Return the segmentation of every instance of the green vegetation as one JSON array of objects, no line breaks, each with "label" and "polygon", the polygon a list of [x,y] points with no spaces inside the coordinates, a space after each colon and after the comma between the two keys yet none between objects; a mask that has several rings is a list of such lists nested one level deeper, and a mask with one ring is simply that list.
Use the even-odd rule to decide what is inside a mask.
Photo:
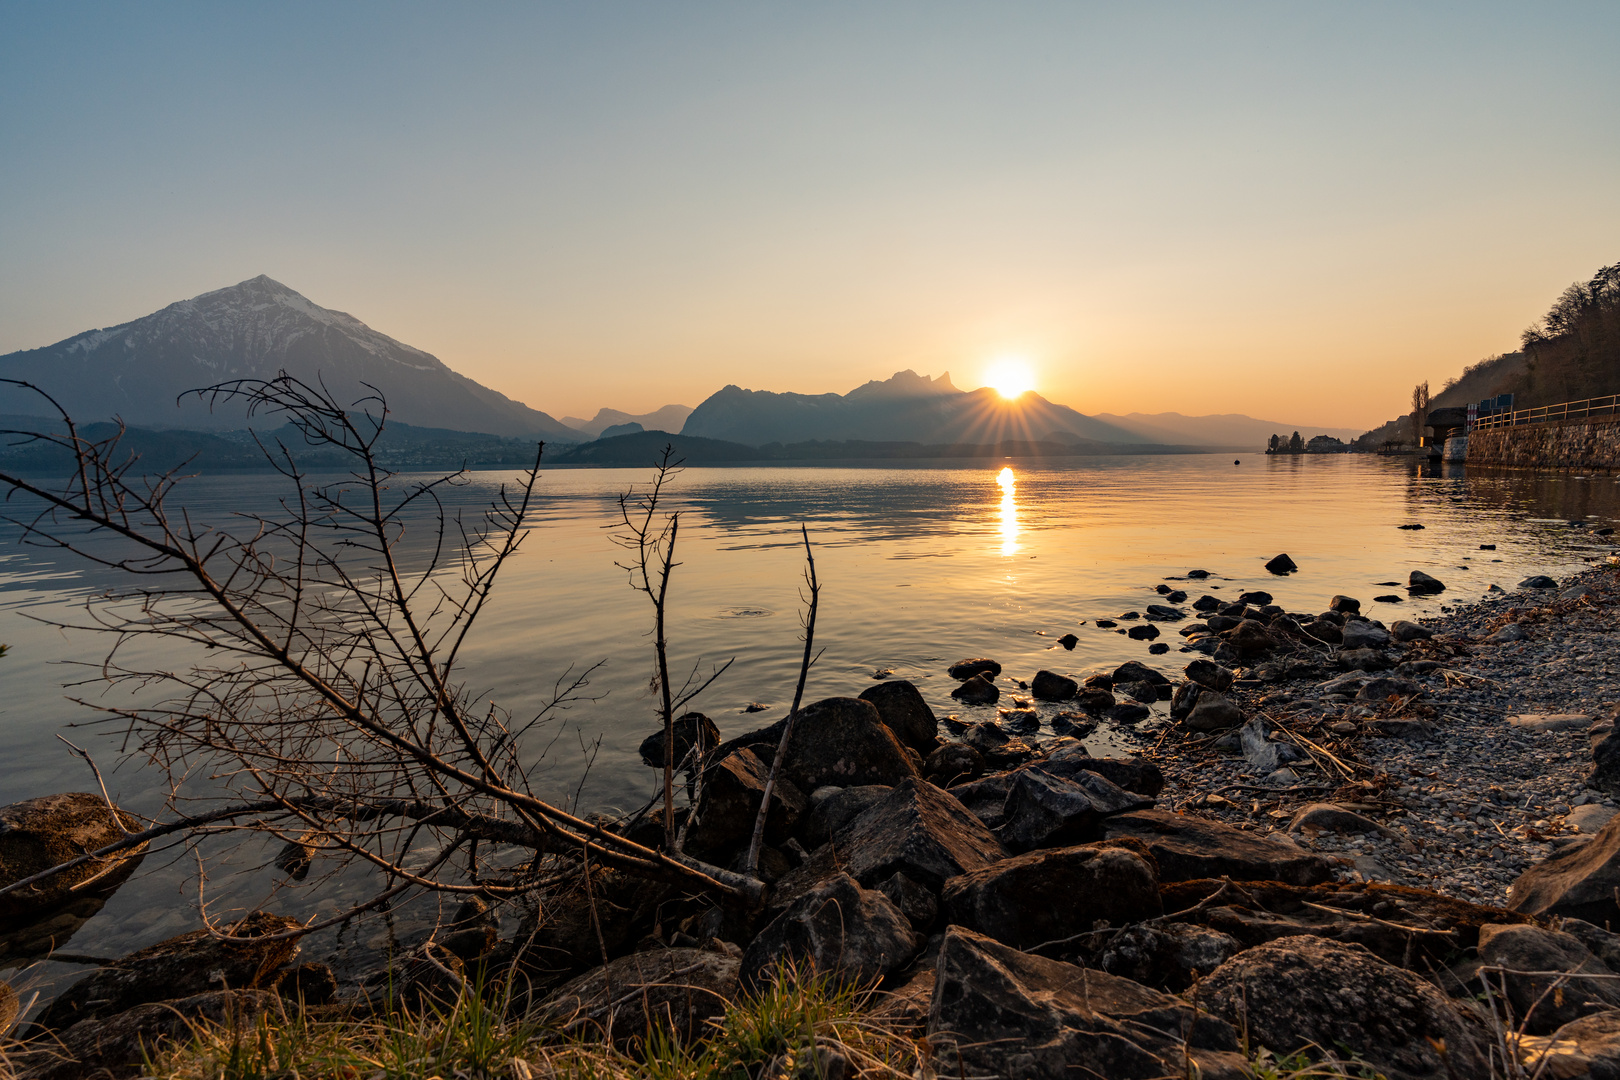
[{"label": "green vegetation", "polygon": [[397,1008],[375,1017],[262,1014],[254,1023],[194,1024],[189,1042],[158,1047],[141,1075],[161,1080],[321,1080],[328,1078],[411,1080],[435,1076],[521,1080],[537,1077],[575,1077],[608,1080],[748,1080],[763,1077],[798,1076],[810,1080],[825,1074],[824,1055],[840,1054],[863,1075],[911,1076],[921,1050],[915,1039],[870,1019],[871,995],[830,985],[824,978],[798,980],[786,977],[732,1007],[704,1042],[684,1047],[657,1032],[643,1044],[619,1050],[607,1043],[562,1035],[557,1025],[510,1014],[510,1001],[502,995],[463,994],[452,1003]]}]

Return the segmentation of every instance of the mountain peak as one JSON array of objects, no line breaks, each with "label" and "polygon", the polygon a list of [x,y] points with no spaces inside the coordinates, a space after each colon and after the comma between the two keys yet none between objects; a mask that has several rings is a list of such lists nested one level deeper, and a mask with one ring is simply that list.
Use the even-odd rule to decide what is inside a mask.
[{"label": "mountain peak", "polygon": [[923,397],[947,394],[955,394],[960,392],[950,381],[948,371],[935,379],[917,373],[910,368],[894,373],[887,381],[872,380],[849,392],[847,398],[880,397]]}]

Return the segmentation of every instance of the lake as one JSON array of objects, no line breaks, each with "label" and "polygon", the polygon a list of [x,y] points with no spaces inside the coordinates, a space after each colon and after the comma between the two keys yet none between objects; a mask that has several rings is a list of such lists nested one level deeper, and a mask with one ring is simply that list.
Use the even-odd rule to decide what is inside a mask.
[{"label": "lake", "polygon": [[[1196,597],[1265,588],[1289,611],[1320,612],[1335,592],[1356,596],[1373,618],[1413,618],[1479,598],[1493,583],[1509,590],[1529,573],[1567,574],[1614,549],[1593,531],[1620,518],[1620,489],[1614,479],[1444,468],[1370,456],[1200,456],[1086,458],[1071,463],[987,462],[969,467],[691,468],[674,479],[666,506],[682,516],[670,610],[671,656],[676,671],[734,663],[696,703],[728,737],[778,719],[790,704],[801,654],[802,524],[809,529],[823,590],[815,644],[824,650],[811,673],[805,699],[857,694],[879,676],[913,680],[936,711],[974,719],[995,714],[953,703],[947,664],[970,655],[996,658],[1011,677],[1027,679],[1043,668],[1076,675],[1139,658],[1175,676],[1184,662],[1174,624],[1163,624],[1171,654],[1151,658],[1146,645],[1094,624],[1160,600],[1153,587],[1169,579]],[[543,474],[533,533],[504,575],[462,670],[469,687],[521,717],[539,708],[563,673],[597,664],[589,689],[545,738],[549,795],[596,811],[639,805],[653,792],[656,773],[640,764],[635,748],[655,728],[649,602],[629,588],[610,534],[620,492],[648,481],[650,470],[556,469]],[[0,640],[12,647],[1,663],[7,753],[0,757],[0,802],[94,786],[88,770],[55,736],[66,734],[95,753],[116,799],[139,813],[159,810],[159,779],[131,762],[119,763],[117,740],[95,729],[68,729],[94,715],[62,687],[86,673],[57,662],[96,659],[97,642],[32,620],[72,618],[77,604],[111,584],[107,573],[19,543],[13,530],[0,543]],[[198,926],[192,865],[174,854],[156,855],[66,946],[77,954],[114,955]],[[236,474],[188,481],[183,500],[197,518],[224,525],[233,509],[274,507],[280,478]],[[261,898],[269,886],[260,847],[243,846],[214,880],[221,910]],[[1415,569],[1447,584],[1440,596],[1372,603]],[[293,915],[330,908],[337,900],[295,890],[277,897],[275,908]],[[469,508],[489,498],[507,475],[478,473],[456,495]],[[1094,751],[1131,750],[1135,734],[1105,728],[1087,741]],[[22,981],[41,983],[82,969],[36,964]],[[1276,578],[1262,564],[1285,551],[1299,572]],[[1192,568],[1211,572],[1204,582],[1179,580]],[[1072,631],[1080,642],[1069,652],[1056,639]]]}]

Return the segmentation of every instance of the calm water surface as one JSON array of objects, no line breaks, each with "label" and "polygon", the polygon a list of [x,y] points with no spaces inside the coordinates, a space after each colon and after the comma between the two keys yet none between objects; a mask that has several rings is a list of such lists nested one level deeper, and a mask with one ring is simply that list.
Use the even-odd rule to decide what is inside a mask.
[{"label": "calm water surface", "polygon": [[[695,704],[731,736],[784,715],[800,658],[801,522],[809,527],[823,589],[816,643],[825,650],[810,677],[806,699],[859,693],[879,671],[915,681],[938,714],[993,715],[955,705],[945,665],[966,656],[993,656],[1011,677],[1028,679],[1041,667],[1076,675],[1135,657],[1174,673],[1184,662],[1172,624],[1170,656],[1148,657],[1147,646],[1093,624],[1158,600],[1153,586],[1201,567],[1213,577],[1179,586],[1224,597],[1263,587],[1290,611],[1320,612],[1335,592],[1356,596],[1375,618],[1410,618],[1479,598],[1493,582],[1509,589],[1529,573],[1567,574],[1612,549],[1590,530],[1620,518],[1615,479],[1436,468],[1364,456],[1283,458],[1110,458],[1052,467],[1018,461],[972,468],[692,468],[675,479],[668,507],[681,513],[680,547],[670,614],[672,658],[680,671],[735,659],[729,671]],[[629,588],[609,535],[620,492],[649,478],[645,470],[553,470],[544,475],[534,533],[508,569],[462,672],[469,686],[519,716],[536,711],[565,672],[598,663],[586,701],[576,703],[545,739],[551,795],[597,810],[638,804],[653,790],[653,772],[640,765],[634,749],[655,724],[648,603]],[[0,755],[0,803],[94,785],[88,771],[54,736],[65,732],[97,753],[116,799],[139,812],[159,808],[157,778],[119,757],[116,740],[68,725],[91,717],[62,684],[83,675],[56,662],[97,657],[95,641],[29,619],[72,617],[74,604],[111,584],[105,575],[6,536],[0,540],[0,636],[13,650],[0,664],[6,753]],[[156,856],[71,941],[73,952],[114,955],[198,925],[190,864]],[[225,522],[232,509],[272,507],[279,489],[271,477],[237,476],[193,480],[183,501],[202,519]],[[221,907],[257,901],[269,884],[258,848],[244,848],[215,881]],[[1390,606],[1371,601],[1419,569],[1447,582],[1444,595]],[[277,897],[277,908],[294,914],[334,907],[338,897],[296,893]],[[489,497],[506,475],[481,473],[459,495],[469,507]],[[1294,557],[1300,572],[1276,579],[1261,564],[1281,551]],[[1092,749],[1131,748],[1130,733],[1102,731]],[[79,969],[39,964],[23,979],[46,980]],[[1055,643],[1069,631],[1081,639],[1071,653]],[[584,760],[595,759],[581,787]]]}]

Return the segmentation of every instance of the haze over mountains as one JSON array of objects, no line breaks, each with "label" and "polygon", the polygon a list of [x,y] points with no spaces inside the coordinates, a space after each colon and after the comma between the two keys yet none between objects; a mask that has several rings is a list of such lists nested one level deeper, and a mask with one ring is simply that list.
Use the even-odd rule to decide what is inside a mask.
[{"label": "haze over mountains", "polygon": [[[208,432],[240,430],[249,424],[239,404],[213,410],[195,398],[176,399],[189,390],[236,378],[271,378],[284,370],[308,382],[322,381],[345,405],[380,389],[396,423],[439,432],[412,432],[412,446],[460,447],[455,432],[569,444],[646,429],[748,447],[807,443],[871,443],[990,447],[1002,444],[1060,444],[1103,453],[1151,445],[1259,447],[1272,432],[1287,434],[1299,426],[1235,415],[1188,417],[1173,413],[1089,416],[1030,391],[1010,401],[991,388],[963,392],[945,374],[932,378],[907,370],[837,395],[748,390],[729,384],[693,408],[674,404],[640,415],[604,407],[592,419],[554,418],[457,373],[436,357],[382,334],[347,313],[321,307],[287,286],[262,276],[179,302],[141,319],[76,335],[53,345],[0,355],[0,376],[32,382],[52,394],[77,421],[88,423],[119,417],[130,427]],[[0,414],[48,412],[38,397],[0,386]],[[512,448],[493,444],[478,451],[502,460]]]},{"label": "haze over mountains", "polygon": [[[282,369],[310,383],[320,379],[345,404],[369,393],[363,383],[383,389],[392,418],[418,426],[578,443],[583,436],[554,419],[459,374],[432,355],[377,332],[346,313],[322,307],[264,275],[171,305],[154,314],[109,328],[87,331],[50,346],[0,355],[0,376],[28,381],[50,392],[75,419],[91,423],[119,416],[127,425],[225,431],[247,426],[241,407],[213,411],[195,399],[175,402],[184,391],[236,378],[274,378]],[[38,398],[7,388],[0,396],[0,413],[40,413]]]}]

